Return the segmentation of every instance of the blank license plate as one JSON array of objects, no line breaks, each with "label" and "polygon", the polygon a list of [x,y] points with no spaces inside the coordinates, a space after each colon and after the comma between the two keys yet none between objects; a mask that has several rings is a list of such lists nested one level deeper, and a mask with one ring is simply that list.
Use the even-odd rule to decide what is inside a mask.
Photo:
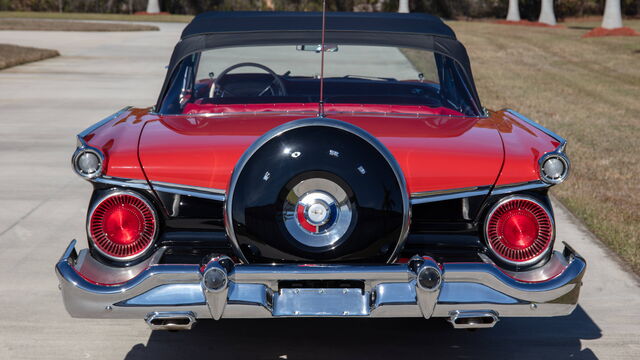
[{"label": "blank license plate", "polygon": [[329,317],[356,316],[364,316],[369,315],[369,299],[368,292],[363,293],[360,289],[341,289],[333,288],[329,289],[307,288],[285,288],[275,295],[273,314],[275,316],[325,316]]}]

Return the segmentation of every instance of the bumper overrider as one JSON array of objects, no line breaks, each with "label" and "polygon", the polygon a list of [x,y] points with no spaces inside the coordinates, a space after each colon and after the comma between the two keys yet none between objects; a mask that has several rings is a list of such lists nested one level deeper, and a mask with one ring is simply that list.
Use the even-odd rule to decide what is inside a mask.
[{"label": "bumper overrider", "polygon": [[[226,256],[214,257],[206,266],[190,265],[158,264],[163,248],[142,264],[127,268],[109,267],[93,259],[87,249],[76,253],[74,240],[68,246],[56,267],[65,306],[71,316],[82,318],[144,318],[153,329],[188,329],[199,319],[297,317],[445,317],[457,328],[491,327],[502,317],[562,316],[570,314],[576,307],[586,265],[585,260],[566,244],[563,253],[556,251],[544,266],[524,272],[507,272],[489,261],[473,263],[437,263],[429,257],[414,257],[408,263],[372,265],[278,264],[273,265],[251,264],[235,264]],[[356,287],[333,287],[326,284],[360,284]],[[296,287],[295,284],[319,284],[315,286]]]}]

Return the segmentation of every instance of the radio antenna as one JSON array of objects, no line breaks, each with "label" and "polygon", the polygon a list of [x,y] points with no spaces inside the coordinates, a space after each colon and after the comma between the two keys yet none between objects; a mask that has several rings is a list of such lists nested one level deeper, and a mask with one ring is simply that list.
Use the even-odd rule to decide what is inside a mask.
[{"label": "radio antenna", "polygon": [[318,117],[325,117],[324,108],[324,66],[325,44],[326,17],[326,0],[323,0],[322,7],[323,5],[322,12],[322,22],[321,45],[320,51],[321,53],[321,57],[320,80],[320,87],[319,106]]}]

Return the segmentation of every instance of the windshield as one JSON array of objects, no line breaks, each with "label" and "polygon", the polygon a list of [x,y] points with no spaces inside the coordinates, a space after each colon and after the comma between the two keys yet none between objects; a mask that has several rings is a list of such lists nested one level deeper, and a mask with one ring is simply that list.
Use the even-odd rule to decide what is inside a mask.
[{"label": "windshield", "polygon": [[[164,114],[193,114],[253,111],[304,110],[316,109],[320,98],[321,46],[316,44],[237,47],[208,50],[188,56],[175,70],[160,110]],[[426,50],[381,46],[324,44],[324,102],[326,111],[373,111],[421,113],[476,116],[479,112],[456,62],[447,57]]]}]

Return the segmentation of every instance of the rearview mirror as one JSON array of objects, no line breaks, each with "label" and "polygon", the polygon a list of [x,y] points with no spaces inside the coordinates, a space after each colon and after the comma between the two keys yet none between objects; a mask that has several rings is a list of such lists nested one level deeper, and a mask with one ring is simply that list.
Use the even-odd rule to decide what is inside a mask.
[{"label": "rearview mirror", "polygon": [[[320,44],[316,45],[298,45],[296,46],[296,50],[301,51],[312,51],[318,53],[322,52],[322,46],[323,45]],[[338,46],[334,44],[325,44],[324,47],[324,51],[327,52],[337,52],[338,50]]]}]

